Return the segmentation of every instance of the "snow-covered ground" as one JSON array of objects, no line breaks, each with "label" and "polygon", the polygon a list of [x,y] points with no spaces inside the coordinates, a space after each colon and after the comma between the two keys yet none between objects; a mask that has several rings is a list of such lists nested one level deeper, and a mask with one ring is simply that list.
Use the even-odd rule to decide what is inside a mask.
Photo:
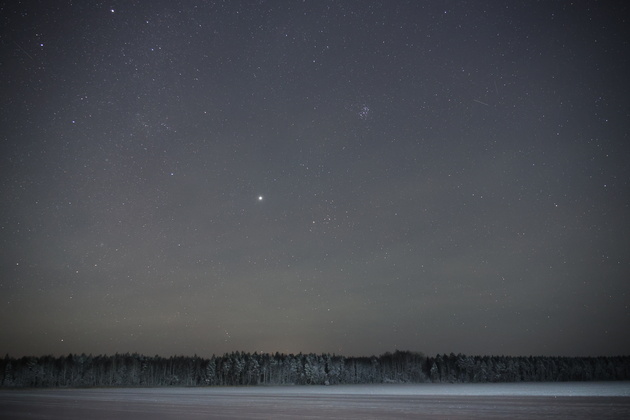
[{"label": "snow-covered ground", "polygon": [[147,418],[160,420],[167,419],[290,419],[296,418],[357,419],[406,419],[439,418],[462,419],[466,418],[553,419],[557,418],[586,419],[630,419],[630,382],[600,382],[593,383],[446,384],[333,386],[305,386],[218,388],[172,388],[9,390],[0,391],[0,419],[130,419]]},{"label": "snow-covered ground", "polygon": [[326,394],[379,395],[450,395],[473,396],[604,396],[630,396],[630,382],[574,382],[570,383],[504,383],[498,384],[494,383],[474,384],[422,384],[400,385],[395,384],[381,385],[352,385],[329,387],[307,387],[300,393]]}]

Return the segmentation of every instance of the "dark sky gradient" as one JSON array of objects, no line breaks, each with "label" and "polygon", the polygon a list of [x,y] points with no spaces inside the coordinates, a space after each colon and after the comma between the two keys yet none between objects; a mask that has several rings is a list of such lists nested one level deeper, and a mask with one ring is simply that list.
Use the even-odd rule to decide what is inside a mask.
[{"label": "dark sky gradient", "polygon": [[563,1],[212,1],[13,1],[1,5],[0,206],[0,353],[14,356],[73,353],[218,354],[228,351],[331,352],[348,355],[370,355],[398,349],[437,353],[528,355],[613,355],[630,353],[630,40],[627,2]]}]

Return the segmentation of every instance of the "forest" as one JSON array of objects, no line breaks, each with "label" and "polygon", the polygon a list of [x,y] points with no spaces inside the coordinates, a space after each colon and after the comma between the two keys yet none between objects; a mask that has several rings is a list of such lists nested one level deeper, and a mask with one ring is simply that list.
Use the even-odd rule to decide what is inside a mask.
[{"label": "forest", "polygon": [[371,357],[346,357],[333,354],[279,354],[235,352],[209,358],[177,356],[170,357],[146,356],[134,353],[95,356],[82,354],[57,357],[51,356],[12,358],[7,355],[0,362],[0,388],[97,387],[227,386],[276,385],[317,385],[446,382],[454,383],[513,382],[601,381],[630,380],[630,356],[608,357],[559,357],[531,356],[527,357],[444,355],[426,357],[422,353],[407,351],[397,351]]}]

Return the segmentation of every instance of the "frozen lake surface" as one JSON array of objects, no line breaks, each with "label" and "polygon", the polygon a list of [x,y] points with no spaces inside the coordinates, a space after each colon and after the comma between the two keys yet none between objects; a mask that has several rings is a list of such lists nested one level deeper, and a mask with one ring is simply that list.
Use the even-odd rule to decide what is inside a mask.
[{"label": "frozen lake surface", "polygon": [[298,418],[319,419],[552,419],[630,419],[630,382],[602,382],[596,383],[440,384],[336,386],[304,386],[221,388],[141,388],[10,390],[0,391],[0,419],[124,419],[294,419]]}]

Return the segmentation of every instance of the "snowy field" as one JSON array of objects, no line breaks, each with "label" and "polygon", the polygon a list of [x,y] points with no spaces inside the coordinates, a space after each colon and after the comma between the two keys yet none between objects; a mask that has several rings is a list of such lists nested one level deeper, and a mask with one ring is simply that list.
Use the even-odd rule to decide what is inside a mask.
[{"label": "snowy field", "polygon": [[508,419],[630,419],[630,382],[603,382],[597,383],[445,384],[337,386],[301,386],[222,388],[173,388],[6,390],[0,391],[0,419],[97,419],[290,419]]}]

